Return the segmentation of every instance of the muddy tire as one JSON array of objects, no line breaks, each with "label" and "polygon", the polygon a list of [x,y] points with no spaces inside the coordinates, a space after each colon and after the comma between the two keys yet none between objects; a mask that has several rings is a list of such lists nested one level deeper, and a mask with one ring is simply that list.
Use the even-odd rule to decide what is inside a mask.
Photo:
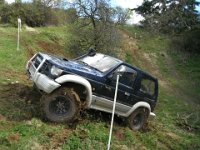
[{"label": "muddy tire", "polygon": [[147,121],[147,120],[149,113],[148,109],[144,108],[139,108],[135,110],[128,118],[128,124],[130,129],[135,131],[140,130],[142,129]]},{"label": "muddy tire", "polygon": [[62,87],[60,88],[54,92],[53,93],[42,96],[41,102],[42,106],[42,110],[44,117],[50,121],[59,123],[68,122],[72,122],[78,117],[80,109],[79,107],[80,105],[80,99],[77,93],[70,88]]}]

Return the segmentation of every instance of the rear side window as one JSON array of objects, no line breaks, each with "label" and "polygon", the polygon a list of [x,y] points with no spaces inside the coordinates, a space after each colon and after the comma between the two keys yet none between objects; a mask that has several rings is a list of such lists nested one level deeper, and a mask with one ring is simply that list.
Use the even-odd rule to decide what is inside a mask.
[{"label": "rear side window", "polygon": [[155,93],[155,82],[153,80],[147,79],[143,79],[142,78],[141,83],[140,91],[151,96],[153,96]]}]

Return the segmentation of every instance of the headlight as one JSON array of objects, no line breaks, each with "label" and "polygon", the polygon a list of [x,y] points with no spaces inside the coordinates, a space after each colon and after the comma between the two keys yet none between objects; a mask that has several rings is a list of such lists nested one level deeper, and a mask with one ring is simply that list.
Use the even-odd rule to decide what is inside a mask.
[{"label": "headlight", "polygon": [[54,76],[60,76],[63,71],[63,70],[60,69],[54,66],[52,66],[51,70],[51,74]]}]

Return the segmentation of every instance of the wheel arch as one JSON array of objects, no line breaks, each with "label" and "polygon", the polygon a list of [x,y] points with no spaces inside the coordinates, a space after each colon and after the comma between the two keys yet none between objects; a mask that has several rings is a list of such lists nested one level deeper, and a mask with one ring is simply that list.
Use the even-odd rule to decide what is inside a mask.
[{"label": "wheel arch", "polygon": [[82,77],[77,75],[65,75],[61,76],[54,80],[58,83],[65,86],[71,86],[76,85],[76,87],[79,86],[84,87],[87,93],[86,94],[86,107],[89,107],[91,105],[92,99],[92,88],[90,83],[89,82],[89,81]]},{"label": "wheel arch", "polygon": [[138,102],[134,105],[133,105],[131,109],[126,113],[126,117],[128,117],[137,109],[142,107],[143,108],[149,109],[148,110],[150,115],[151,109],[150,105],[146,102]]}]

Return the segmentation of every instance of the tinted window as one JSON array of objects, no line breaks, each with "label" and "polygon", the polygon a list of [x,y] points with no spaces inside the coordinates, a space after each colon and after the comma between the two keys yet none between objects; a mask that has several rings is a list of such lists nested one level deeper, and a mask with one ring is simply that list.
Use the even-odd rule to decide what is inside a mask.
[{"label": "tinted window", "polygon": [[141,83],[140,91],[146,94],[153,96],[155,93],[155,82],[153,80],[147,79],[143,79],[142,78]]},{"label": "tinted window", "polygon": [[[122,76],[120,76],[119,82],[122,84],[127,85],[125,86],[133,87],[134,82],[136,77],[136,71],[131,68],[128,67],[124,65],[122,65],[115,71],[115,75],[117,72],[120,72]],[[116,77],[115,78],[116,80]]]}]

